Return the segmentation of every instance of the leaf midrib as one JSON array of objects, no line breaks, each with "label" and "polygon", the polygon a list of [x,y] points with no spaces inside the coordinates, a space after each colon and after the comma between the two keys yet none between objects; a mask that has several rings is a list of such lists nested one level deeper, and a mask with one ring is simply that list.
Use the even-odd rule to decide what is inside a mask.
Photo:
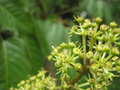
[{"label": "leaf midrib", "polygon": [[8,90],[8,61],[7,52],[6,41],[3,41],[3,45],[2,43],[3,47],[3,54],[5,66],[5,77],[6,85],[6,89]]}]

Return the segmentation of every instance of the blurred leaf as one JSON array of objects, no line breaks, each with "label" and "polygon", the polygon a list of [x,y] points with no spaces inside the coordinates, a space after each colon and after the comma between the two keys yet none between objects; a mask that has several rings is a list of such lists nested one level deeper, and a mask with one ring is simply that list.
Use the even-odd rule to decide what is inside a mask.
[{"label": "blurred leaf", "polygon": [[120,78],[114,78],[114,80],[112,84],[108,87],[108,90],[119,90],[120,88]]},{"label": "blurred leaf", "polygon": [[0,90],[8,90],[9,87],[14,85],[18,83],[20,80],[25,79],[30,71],[30,63],[27,59],[25,53],[23,43],[20,39],[14,38],[16,39],[14,39],[7,41],[1,41],[0,44],[0,83],[1,81],[0,86]]},{"label": "blurred leaf", "polygon": [[35,74],[39,71],[37,70],[40,70],[41,67],[44,67],[45,61],[44,60],[44,56],[42,52],[41,53],[41,49],[38,43],[39,42],[37,42],[35,37],[24,37],[23,40],[25,48],[26,55],[28,60],[29,60],[31,67],[31,72],[29,73],[34,74]]},{"label": "blurred leaf", "polygon": [[[56,24],[49,21],[38,21],[36,24],[36,29],[37,27],[36,31],[36,35],[39,41],[39,42],[43,42],[39,44],[41,45],[44,50],[45,48],[44,52],[45,50],[46,56],[50,51],[51,44],[52,45],[58,45],[63,42],[66,42],[67,40],[67,31],[65,27],[60,23],[56,23]],[[44,40],[42,39],[45,38]]]},{"label": "blurred leaf", "polygon": [[98,16],[104,19],[105,19],[105,20],[107,23],[111,21],[112,19],[112,10],[110,6],[110,3],[106,2],[108,1],[100,0],[83,0],[82,3],[83,4],[80,4],[82,8],[82,10],[86,10],[88,12],[88,16],[93,17],[98,17]]},{"label": "blurred leaf", "polygon": [[[88,13],[90,13],[90,14],[94,13],[94,11],[96,7],[95,6],[96,1],[94,0],[86,0],[86,4]],[[88,5],[88,3],[89,3],[89,4]]]},{"label": "blurred leaf", "polygon": [[[49,21],[47,21],[43,24],[46,26],[48,26],[44,28],[46,33],[46,38],[49,43],[50,47],[53,43],[55,45],[59,45],[60,43],[68,41],[67,40],[67,34],[68,32],[66,27],[65,27],[60,23],[52,23]],[[42,21],[41,23],[43,23]]]},{"label": "blurred leaf", "polygon": [[29,27],[28,27],[15,16],[8,10],[1,5],[0,6],[0,24],[7,29],[14,30],[18,30],[20,32],[26,32],[26,30],[30,30]]},{"label": "blurred leaf", "polygon": [[111,20],[112,22],[112,10],[110,6],[110,5],[105,2],[104,5],[104,10],[103,8],[104,12],[104,19],[105,17],[108,24]]},{"label": "blurred leaf", "polygon": [[101,16],[99,17],[103,18],[104,12],[103,13],[104,7],[104,1],[103,0],[99,0],[97,1],[96,2],[96,10],[97,14],[96,12],[97,15],[95,16]]}]

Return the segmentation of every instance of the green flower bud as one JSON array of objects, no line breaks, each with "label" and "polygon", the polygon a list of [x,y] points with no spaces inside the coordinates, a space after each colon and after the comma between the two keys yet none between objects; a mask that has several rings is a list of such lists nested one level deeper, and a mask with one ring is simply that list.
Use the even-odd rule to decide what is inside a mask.
[{"label": "green flower bud", "polygon": [[74,19],[79,23],[80,23],[84,20],[83,19],[82,17],[79,17]]},{"label": "green flower bud", "polygon": [[102,85],[100,84],[96,84],[95,86],[97,90],[102,88]]},{"label": "green flower bud", "polygon": [[48,56],[48,60],[50,61],[54,58],[51,56],[52,55]]},{"label": "green flower bud", "polygon": [[78,27],[79,26],[75,25],[73,26],[72,26],[71,30],[74,31],[78,29]]},{"label": "green flower bud", "polygon": [[111,69],[113,65],[112,66],[112,62],[109,61],[105,63],[105,67],[108,69]]},{"label": "green flower bud", "polygon": [[47,71],[44,70],[40,71],[37,75],[37,77],[41,77],[45,75],[46,72]]},{"label": "green flower bud", "polygon": [[88,30],[87,33],[88,36],[93,36],[94,35],[94,31],[92,30]]},{"label": "green flower bud", "polygon": [[54,53],[58,53],[58,49],[56,48],[54,48],[53,51]]},{"label": "green flower bud", "polygon": [[103,87],[106,87],[107,86],[106,82],[102,81],[104,82],[101,83]]},{"label": "green flower bud", "polygon": [[63,43],[61,44],[60,45],[61,48],[66,48],[67,46],[67,44],[65,43]]},{"label": "green flower bud", "polygon": [[101,76],[101,73],[99,72],[96,73],[97,76]]},{"label": "green flower bud", "polygon": [[90,22],[91,24],[90,19],[86,19],[85,18],[84,23],[86,23],[90,24]]},{"label": "green flower bud", "polygon": [[111,22],[110,25],[112,27],[116,27],[117,25],[117,23],[113,22]]},{"label": "green flower bud", "polygon": [[80,53],[80,49],[78,48],[73,48],[73,54],[78,55]]},{"label": "green flower bud", "polygon": [[93,28],[95,28],[97,26],[96,23],[92,23],[89,25]]},{"label": "green flower bud", "polygon": [[25,84],[25,81],[23,80],[18,84],[18,88],[19,87]]},{"label": "green flower bud", "polygon": [[30,77],[31,82],[32,81],[36,79],[36,76],[31,76],[33,77]]},{"label": "green flower bud", "polygon": [[59,53],[58,56],[61,60],[62,59],[66,56],[62,53]]},{"label": "green flower bud", "polygon": [[112,55],[119,55],[120,53],[118,49],[119,48],[112,48],[112,52],[111,50]]},{"label": "green flower bud", "polygon": [[66,62],[66,63],[70,64],[71,63],[73,58],[70,57],[65,60]]},{"label": "green flower bud", "polygon": [[101,24],[102,20],[100,17],[96,17],[98,18],[95,18],[95,22],[99,24],[100,22]]},{"label": "green flower bud", "polygon": [[59,46],[55,48],[58,50],[60,50],[62,48]]},{"label": "green flower bud", "polygon": [[113,33],[118,34],[116,33],[120,33],[120,28],[114,28],[113,31]]},{"label": "green flower bud", "polygon": [[104,50],[103,45],[98,45],[96,49],[97,50],[101,52],[105,51]]},{"label": "green flower bud", "polygon": [[80,53],[77,55],[81,58],[85,57],[84,56],[84,55],[80,50]]},{"label": "green flower bud", "polygon": [[67,68],[68,67],[61,67],[59,70],[64,73],[68,71]]},{"label": "green flower bud", "polygon": [[99,65],[97,64],[93,64],[90,66],[90,70],[93,72],[97,72],[99,67]]},{"label": "green flower bud", "polygon": [[54,56],[57,54],[54,52],[52,52],[51,55]]},{"label": "green flower bud", "polygon": [[87,29],[89,27],[89,23],[85,23],[81,26],[85,29]]},{"label": "green flower bud", "polygon": [[101,52],[109,52],[110,50],[110,48],[106,45],[98,45],[96,49]]},{"label": "green flower bud", "polygon": [[116,70],[120,72],[120,66],[116,66]]},{"label": "green flower bud", "polygon": [[30,80],[26,80],[27,83],[30,83]]},{"label": "green flower bud", "polygon": [[94,52],[90,51],[86,54],[86,58],[89,59],[91,59],[93,57],[93,53]]},{"label": "green flower bud", "polygon": [[108,31],[109,30],[109,26],[103,24],[103,25],[100,26],[100,30],[104,31]]},{"label": "green flower bud", "polygon": [[76,46],[75,43],[71,42],[68,44],[70,48],[74,48]]},{"label": "green flower bud", "polygon": [[63,64],[59,61],[57,61],[56,63],[55,61],[55,66],[58,67],[59,67]]},{"label": "green flower bud", "polygon": [[119,58],[116,56],[115,56],[111,59],[114,61],[115,61]]},{"label": "green flower bud", "polygon": [[73,68],[76,70],[80,70],[82,67],[82,65],[80,63],[76,63],[78,64],[75,64]]},{"label": "green flower bud", "polygon": [[102,41],[108,41],[109,39],[106,35],[102,35]]},{"label": "green flower bud", "polygon": [[109,46],[105,45],[104,45],[103,49],[104,47],[104,52],[109,52],[110,50]]},{"label": "green flower bud", "polygon": [[116,65],[119,65],[120,67],[120,58],[118,61],[117,59]]}]

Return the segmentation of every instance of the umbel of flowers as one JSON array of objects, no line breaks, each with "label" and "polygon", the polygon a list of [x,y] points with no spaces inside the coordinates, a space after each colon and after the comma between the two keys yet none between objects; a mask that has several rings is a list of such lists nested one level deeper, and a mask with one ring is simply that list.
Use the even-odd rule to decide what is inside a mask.
[{"label": "umbel of flowers", "polygon": [[[112,22],[108,25],[102,24],[102,19],[98,17],[93,19],[94,20],[84,19],[80,17],[75,17],[75,22],[76,20],[77,24],[71,27],[69,34],[69,39],[68,43],[63,43],[56,47],[52,46],[52,51],[50,55],[51,56],[48,56],[49,61],[54,61],[54,64],[57,69],[57,74],[61,74],[59,78],[53,79],[50,75],[46,77],[45,77],[44,73],[41,78],[38,78],[39,74],[31,78],[34,78],[34,80],[29,79],[29,80],[24,81],[24,84],[22,80],[16,89],[12,88],[13,90],[46,90],[46,88],[50,90],[107,90],[107,87],[113,82],[113,78],[116,77],[120,77],[120,29],[116,23]],[[73,35],[77,35],[79,36],[81,40],[76,42],[72,42],[70,39]],[[70,77],[70,71],[71,69],[77,72],[76,76],[73,78]],[[85,83],[79,83],[79,82],[83,76],[87,76],[85,77],[87,78]],[[57,81],[61,82],[57,85],[56,83]],[[29,87],[29,89],[24,88]],[[39,72],[42,73],[43,71]],[[23,88],[25,89],[20,89]]]}]

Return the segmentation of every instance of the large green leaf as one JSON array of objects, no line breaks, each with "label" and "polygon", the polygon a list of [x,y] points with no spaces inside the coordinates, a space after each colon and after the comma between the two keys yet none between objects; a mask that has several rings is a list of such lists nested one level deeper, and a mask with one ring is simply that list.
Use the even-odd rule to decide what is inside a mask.
[{"label": "large green leaf", "polygon": [[31,36],[27,37],[24,37],[23,40],[25,48],[26,55],[28,60],[29,60],[31,67],[31,74],[35,74],[39,71],[37,70],[40,70],[41,67],[44,67],[44,62],[45,64],[44,60],[45,58],[42,52],[41,53],[41,49],[38,43],[40,42],[37,42],[36,38],[34,36],[30,37]]},{"label": "large green leaf", "polygon": [[15,39],[17,38],[6,41],[8,40],[2,40],[0,43],[0,90],[8,90],[9,87],[14,85],[18,83],[20,80],[25,79],[25,76],[26,78],[29,72],[30,74],[30,62],[29,62],[27,58],[26,60],[26,55],[25,53],[24,46],[23,42],[19,39]]},{"label": "large green leaf", "polygon": [[14,30],[18,30],[20,32],[27,32],[27,31],[31,29],[27,26],[16,17],[15,17],[13,13],[12,13],[4,7],[1,5],[0,6],[0,24],[7,29]]},{"label": "large green leaf", "polygon": [[[58,45],[63,42],[66,42],[67,41],[68,33],[67,35],[68,31],[67,28],[60,23],[53,23],[49,21],[39,21],[38,24],[42,31],[44,31],[46,40],[48,43],[48,47],[50,47],[52,45]],[[41,35],[40,33],[39,35]]]}]

